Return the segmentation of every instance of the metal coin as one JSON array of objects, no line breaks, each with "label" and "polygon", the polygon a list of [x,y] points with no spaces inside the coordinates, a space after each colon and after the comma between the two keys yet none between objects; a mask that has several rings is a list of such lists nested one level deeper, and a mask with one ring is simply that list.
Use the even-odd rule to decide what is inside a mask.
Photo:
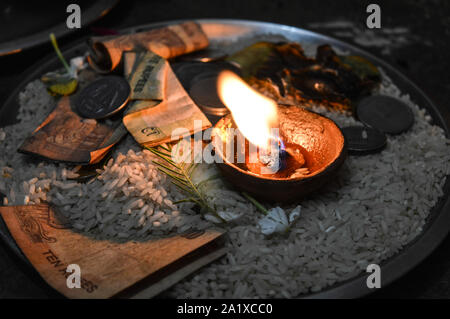
[{"label": "metal coin", "polygon": [[373,128],[361,126],[350,126],[342,129],[342,132],[346,140],[347,144],[347,149],[350,154],[357,155],[361,155],[375,153],[380,152],[386,145],[387,139],[385,134]]},{"label": "metal coin", "polygon": [[207,63],[203,62],[195,62],[191,61],[189,62],[180,62],[172,63],[171,66],[174,72],[181,83],[185,89],[189,92],[191,87],[197,78],[197,77],[201,76],[213,74],[218,75],[221,71],[226,70],[230,70],[236,72],[240,71],[233,65],[229,63],[225,62],[211,62]]},{"label": "metal coin", "polygon": [[389,134],[399,134],[404,132],[412,126],[414,122],[414,116],[409,106],[400,100],[392,97],[380,95],[374,95],[363,99],[356,105],[356,114],[359,120],[367,125]]},{"label": "metal coin", "polygon": [[222,102],[218,95],[217,88],[217,75],[211,74],[207,76],[203,76],[194,82],[190,89],[189,93],[191,97],[198,106],[207,114],[219,116],[223,116],[229,113],[228,109],[226,107]]},{"label": "metal coin", "polygon": [[113,75],[103,77],[91,83],[83,89],[75,99],[75,111],[81,116],[85,118],[100,119],[108,117],[116,113],[124,107],[128,101],[130,94],[130,87],[127,81],[123,78],[119,76],[111,76]]},{"label": "metal coin", "polygon": [[202,72],[206,69],[209,69],[209,64],[200,62],[179,62],[171,64],[172,69],[176,75],[178,79],[186,90],[189,91],[192,79],[196,76]]},{"label": "metal coin", "polygon": [[189,61],[190,62],[176,62],[171,65],[173,70],[182,84],[193,100],[205,114],[212,123],[216,122],[223,116],[229,113],[229,111],[221,101],[217,92],[217,79],[219,74],[225,70],[229,70],[239,74],[240,70],[232,64],[222,61],[205,63]]}]

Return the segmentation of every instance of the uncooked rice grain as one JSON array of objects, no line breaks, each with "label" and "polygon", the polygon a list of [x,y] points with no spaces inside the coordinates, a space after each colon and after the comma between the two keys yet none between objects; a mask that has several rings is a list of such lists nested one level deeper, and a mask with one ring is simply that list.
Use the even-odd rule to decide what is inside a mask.
[{"label": "uncooked rice grain", "polygon": [[[239,219],[224,226],[228,234],[226,244],[228,251],[226,255],[172,287],[165,295],[180,298],[265,298],[269,297],[290,298],[305,293],[319,291],[337,282],[351,278],[365,270],[368,264],[377,263],[396,254],[408,243],[421,233],[430,210],[442,195],[446,177],[450,172],[450,142],[440,127],[433,125],[430,116],[411,101],[408,94],[402,94],[385,74],[379,92],[402,100],[410,106],[415,116],[414,126],[406,133],[388,137],[388,145],[381,153],[365,156],[349,157],[335,179],[331,180],[321,192],[293,205],[275,205],[283,208],[288,213],[300,204],[302,208],[300,217],[287,234],[265,237],[257,224],[263,215],[236,191],[230,188],[219,179],[210,182],[206,197],[220,211],[242,214]],[[151,161],[158,160],[149,150],[142,150],[129,135],[116,147],[107,165],[98,171],[99,175],[87,183],[80,183],[67,179],[74,177],[78,168],[61,163],[37,162],[17,152],[17,148],[55,106],[55,99],[48,95],[43,84],[38,79],[28,84],[19,97],[20,107],[17,124],[0,129],[0,192],[6,195],[4,205],[36,204],[48,201],[70,221],[74,230],[92,237],[121,241],[159,238],[174,232],[182,233],[193,228],[204,229],[213,225],[196,211],[191,203],[172,204],[185,197]],[[360,125],[354,118],[318,107],[314,109],[332,119],[340,126]],[[216,173],[215,165],[200,164],[195,174],[209,176]]]}]

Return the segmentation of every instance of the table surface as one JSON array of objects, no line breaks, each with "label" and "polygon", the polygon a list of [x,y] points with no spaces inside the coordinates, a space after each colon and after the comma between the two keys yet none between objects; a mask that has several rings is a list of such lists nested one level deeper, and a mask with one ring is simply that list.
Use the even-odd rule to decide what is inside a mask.
[{"label": "table surface", "polygon": [[[91,33],[93,27],[116,30],[136,25],[175,19],[216,18],[248,19],[279,23],[308,29],[337,38],[365,49],[396,67],[420,87],[438,105],[445,105],[450,99],[450,67],[447,50],[450,46],[450,2],[445,0],[419,0],[375,1],[381,8],[381,29],[367,29],[366,24],[366,6],[373,1],[350,0],[343,1],[325,0],[310,1],[296,0],[289,1],[277,0],[230,0],[214,2],[207,0],[196,0],[195,4],[181,0],[157,0],[153,1],[135,0],[122,0],[109,14],[91,25],[59,40],[61,47],[82,39]],[[423,262],[398,281],[373,293],[369,298],[450,298],[450,235],[444,242]],[[0,243],[0,298],[57,298],[62,296],[47,286],[37,273],[24,266],[3,243]],[[53,52],[49,43],[15,55],[0,57],[0,106],[12,90],[26,74],[26,70],[36,62]]]}]

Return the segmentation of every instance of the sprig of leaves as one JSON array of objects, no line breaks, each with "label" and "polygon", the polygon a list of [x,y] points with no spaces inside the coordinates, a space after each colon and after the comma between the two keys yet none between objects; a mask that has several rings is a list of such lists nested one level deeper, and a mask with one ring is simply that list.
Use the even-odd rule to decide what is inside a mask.
[{"label": "sprig of leaves", "polygon": [[[206,199],[202,188],[210,181],[219,177],[219,175],[214,175],[197,183],[195,183],[192,177],[197,165],[192,157],[191,148],[179,157],[179,148],[182,143],[178,142],[174,150],[169,146],[161,145],[157,147],[146,148],[162,161],[152,161],[158,166],[158,170],[170,177],[172,183],[189,196],[175,203],[188,202],[192,202],[200,206],[203,213],[208,214],[204,217],[212,221],[225,223],[235,219],[239,216],[230,215],[229,212],[217,212],[215,208],[211,207]],[[301,206],[298,206],[288,214],[284,210],[279,207],[275,207],[268,210],[254,198],[243,191],[242,195],[260,211],[264,215],[258,222],[262,233],[268,236],[277,233],[284,233],[288,232],[293,223],[300,217]]]},{"label": "sprig of leaves", "polygon": [[[192,178],[193,173],[197,166],[195,159],[192,159],[192,153],[190,150],[176,159],[172,158],[173,150],[171,146],[166,146],[160,145],[157,147],[147,147],[148,150],[158,157],[162,161],[152,161],[159,167],[157,169],[172,179],[171,182],[187,195],[187,198],[178,201],[175,203],[188,202],[192,202],[198,205],[203,213],[211,213],[221,221],[226,222],[217,212],[214,208],[210,206],[201,188],[209,181],[218,177],[219,176],[213,176],[196,184]],[[181,142],[176,144],[174,152],[179,157],[179,148],[182,143]]]}]

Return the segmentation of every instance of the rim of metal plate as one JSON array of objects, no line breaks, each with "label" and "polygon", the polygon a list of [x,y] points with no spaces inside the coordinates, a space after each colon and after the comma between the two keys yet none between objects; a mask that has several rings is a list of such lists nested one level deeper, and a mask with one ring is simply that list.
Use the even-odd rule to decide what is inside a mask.
[{"label": "rim of metal plate", "polygon": [[[428,111],[434,122],[445,130],[447,136],[450,136],[450,110],[437,106],[427,97],[423,91],[419,88],[404,75],[382,60],[361,49],[330,37],[313,32],[294,27],[272,23],[242,20],[212,19],[198,19],[202,26],[209,37],[214,40],[238,35],[279,34],[285,36],[288,40],[310,45],[316,45],[327,43],[338,49],[365,57],[379,67],[389,76],[402,92],[407,92],[415,103]],[[404,275],[421,262],[443,241],[450,229],[450,181],[448,178],[444,186],[444,194],[437,204],[431,211],[421,234],[399,252],[381,263],[382,281],[382,287],[386,287],[390,283]],[[13,92],[0,110],[0,127],[14,122],[17,114],[18,102],[18,94],[25,86],[29,82],[40,77],[44,73],[60,66],[57,57],[47,57],[28,70],[28,75]],[[364,273],[329,287],[319,292],[298,296],[302,298],[351,298],[362,297],[374,291],[366,286],[367,273]],[[181,22],[187,20],[173,20],[125,29],[123,33],[137,32]],[[63,50],[64,56],[71,57],[84,54],[87,49],[84,41]],[[0,237],[17,253],[19,249],[10,235],[2,220],[0,218]],[[27,262],[26,258],[22,255],[18,254],[21,259]]]},{"label": "rim of metal plate", "polygon": [[[53,32],[57,38],[63,37],[70,33],[76,32],[77,29],[69,29],[65,22],[55,25],[48,29],[23,37],[2,43],[0,43],[0,56],[18,53],[22,51],[39,45],[49,41],[49,34]],[[85,26],[104,16],[117,4],[119,0],[101,0],[95,2],[82,13],[82,25]]]}]

